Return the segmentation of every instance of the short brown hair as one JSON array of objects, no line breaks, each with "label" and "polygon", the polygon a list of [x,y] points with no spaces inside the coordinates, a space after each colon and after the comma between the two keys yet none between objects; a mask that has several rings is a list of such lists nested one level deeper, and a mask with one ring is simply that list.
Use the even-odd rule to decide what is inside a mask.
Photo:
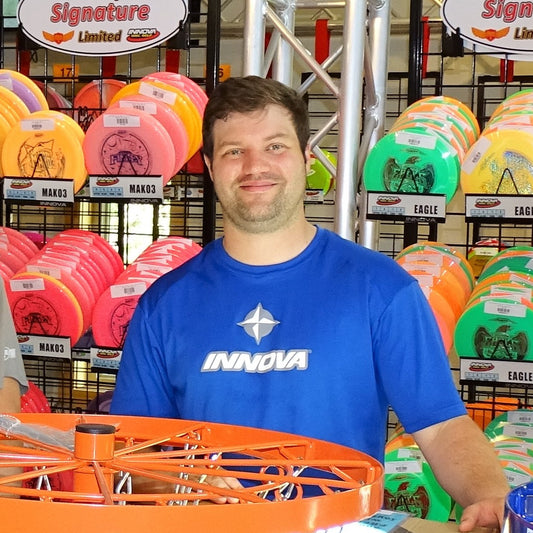
[{"label": "short brown hair", "polygon": [[204,113],[202,130],[203,136],[203,152],[210,160],[213,155],[213,126],[216,121],[226,119],[232,112],[247,113],[263,109],[267,106],[273,104],[283,107],[290,113],[296,132],[302,152],[304,155],[310,134],[308,110],[305,102],[295,90],[276,80],[263,78],[256,76],[230,78],[217,86],[213,92],[208,102]]}]

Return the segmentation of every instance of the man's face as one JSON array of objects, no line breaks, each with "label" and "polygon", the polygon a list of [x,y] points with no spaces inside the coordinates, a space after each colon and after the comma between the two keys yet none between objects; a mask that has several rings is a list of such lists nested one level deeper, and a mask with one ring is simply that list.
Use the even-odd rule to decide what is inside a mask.
[{"label": "man's face", "polygon": [[289,112],[277,105],[269,105],[265,109],[247,114],[233,113],[225,120],[216,120],[213,129],[214,148],[212,160],[207,162],[218,198],[222,207],[226,220],[241,230],[251,233],[263,233],[275,231],[286,226],[299,217],[304,217],[303,200],[305,191],[308,153],[304,159]]}]

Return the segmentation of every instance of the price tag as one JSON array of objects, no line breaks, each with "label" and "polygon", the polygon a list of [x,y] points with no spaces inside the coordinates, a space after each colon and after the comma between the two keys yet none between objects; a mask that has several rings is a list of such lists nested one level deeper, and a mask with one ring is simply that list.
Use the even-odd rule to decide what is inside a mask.
[{"label": "price tag", "polygon": [[391,218],[402,219],[413,218],[421,220],[430,220],[438,222],[444,222],[446,213],[446,196],[443,194],[433,194],[429,195],[387,192],[367,191],[367,217],[370,219],[384,219]]},{"label": "price tag", "polygon": [[78,80],[79,76],[79,64],[54,63],[53,66],[53,81],[57,81]]},{"label": "price tag", "polygon": [[99,175],[93,175],[89,177],[90,191],[90,197],[94,199],[135,199],[159,201],[163,201],[163,180],[162,176],[121,176]]}]

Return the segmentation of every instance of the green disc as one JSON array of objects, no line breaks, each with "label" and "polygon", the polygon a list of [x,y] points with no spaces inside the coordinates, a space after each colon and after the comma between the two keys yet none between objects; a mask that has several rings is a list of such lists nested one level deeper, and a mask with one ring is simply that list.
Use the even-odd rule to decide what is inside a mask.
[{"label": "green disc", "polygon": [[489,297],[485,299],[477,299],[469,303],[457,323],[454,335],[454,345],[458,356],[464,358],[477,358],[491,360],[501,360],[512,361],[533,360],[533,310],[531,304],[523,299],[520,303],[515,300],[501,297]]},{"label": "green disc", "polygon": [[457,153],[445,139],[440,136],[420,128],[411,128],[388,134],[378,141],[369,153],[363,169],[363,178],[366,189],[370,191],[428,194],[445,194],[447,202],[451,200],[457,188],[460,165]]},{"label": "green disc", "polygon": [[[416,461],[412,458],[404,459],[398,458],[398,453],[402,453],[402,449],[385,456],[385,470],[394,472],[394,468],[390,468],[393,463],[402,471],[402,462],[406,463],[405,473],[385,473],[384,505],[386,509],[410,513],[419,518],[443,522],[448,522],[453,503],[447,492],[440,486],[427,462],[423,460]],[[416,468],[412,467],[416,462]]]},{"label": "green disc", "polygon": [[501,256],[497,259],[495,258],[487,264],[479,276],[478,281],[481,281],[487,277],[499,273],[513,272],[515,273],[524,274],[527,276],[533,276],[533,254],[525,253],[525,255],[511,255],[507,254]]}]

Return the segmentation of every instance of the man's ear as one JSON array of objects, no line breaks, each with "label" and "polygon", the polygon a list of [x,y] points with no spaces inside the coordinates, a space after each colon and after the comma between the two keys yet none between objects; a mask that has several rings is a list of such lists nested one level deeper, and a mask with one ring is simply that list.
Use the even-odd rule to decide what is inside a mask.
[{"label": "man's ear", "polygon": [[306,147],[304,155],[305,159],[306,169],[306,175],[307,173],[308,175],[311,170],[312,159],[311,154],[311,149],[309,143]]}]

